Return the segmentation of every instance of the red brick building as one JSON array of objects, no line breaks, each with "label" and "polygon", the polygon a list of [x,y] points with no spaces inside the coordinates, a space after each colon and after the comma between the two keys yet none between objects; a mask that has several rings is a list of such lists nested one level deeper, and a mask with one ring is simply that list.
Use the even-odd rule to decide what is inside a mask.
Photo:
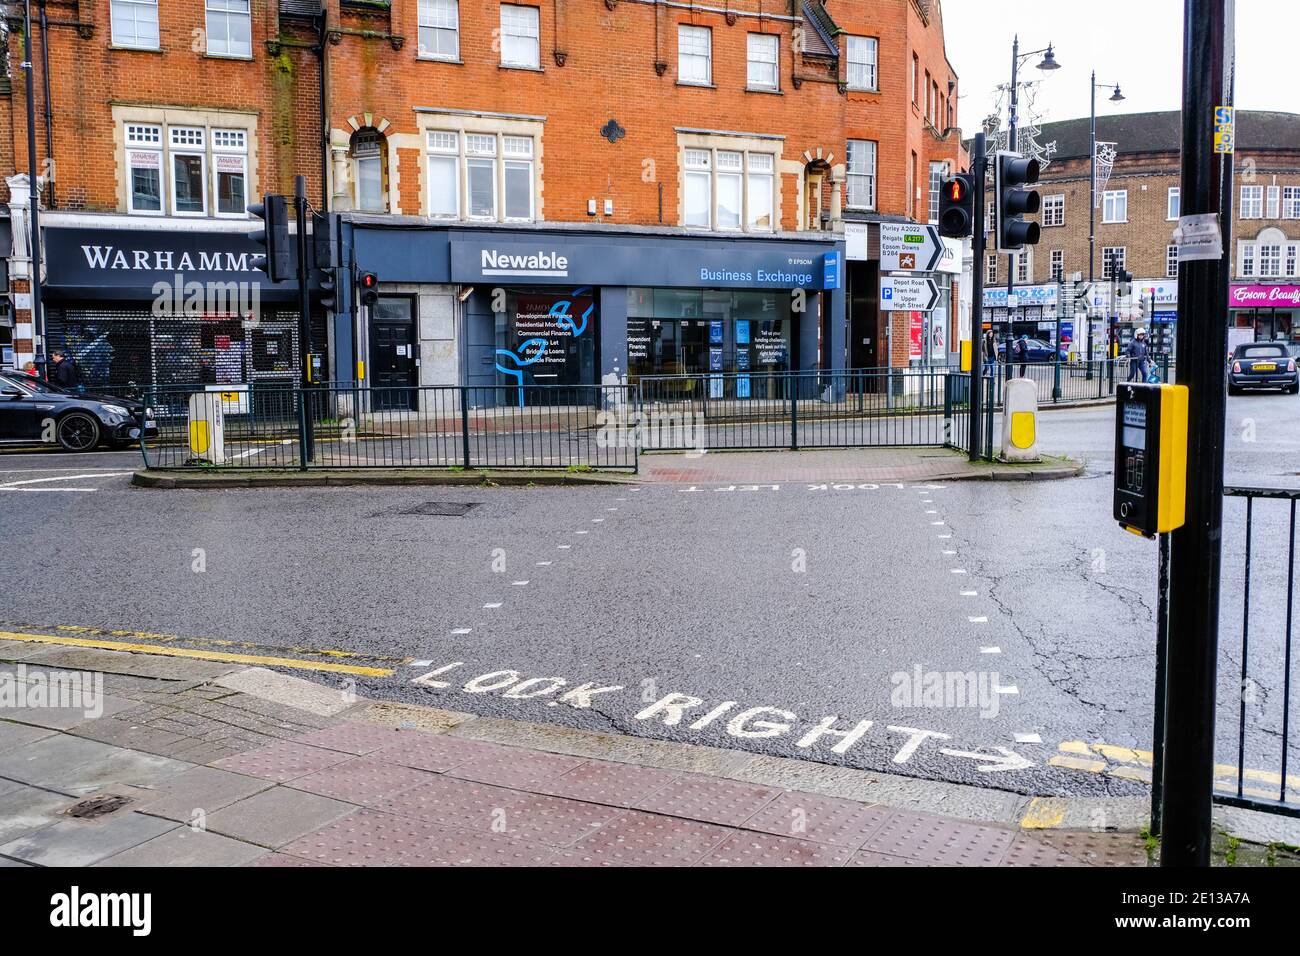
[{"label": "red brick building", "polygon": [[[289,290],[263,288],[268,322],[259,334],[238,322],[163,321],[150,290],[158,280],[229,280],[246,271],[247,202],[264,192],[292,193],[294,175],[304,175],[314,209],[344,214],[350,267],[375,270],[389,299],[376,311],[410,327],[401,354],[376,354],[371,318],[344,286],[350,311],[316,317],[339,376],[385,371],[393,382],[465,382],[497,374],[485,356],[514,346],[521,315],[552,302],[557,285],[590,286],[601,333],[570,353],[557,379],[703,371],[727,373],[885,363],[874,343],[890,337],[876,305],[875,222],[931,218],[937,171],[965,163],[956,126],[957,76],[945,57],[940,4],[934,0],[725,0],[702,5],[634,0],[544,0],[476,5],[449,0],[122,0],[46,0],[35,28],[34,101],[45,238],[49,343],[86,347],[93,371],[111,380],[276,375],[293,365]],[[26,228],[26,129],[20,4],[7,3],[9,81],[0,98],[0,149],[14,233]],[[488,255],[490,243],[537,244],[543,238],[574,264],[568,276],[512,275],[506,312],[486,294],[501,281],[457,264]],[[12,308],[3,334],[17,364],[32,354],[32,326],[23,308]],[[11,259],[13,306],[25,305],[25,240],[18,237]],[[907,364],[908,320],[900,313],[893,329],[893,364]]]}]

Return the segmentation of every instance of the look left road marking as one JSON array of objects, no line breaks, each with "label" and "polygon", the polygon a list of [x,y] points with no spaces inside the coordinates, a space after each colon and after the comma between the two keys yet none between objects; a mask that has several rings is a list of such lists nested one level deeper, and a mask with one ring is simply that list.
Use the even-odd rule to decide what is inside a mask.
[{"label": "look left road marking", "polygon": [[206,660],[221,662],[280,667],[364,676],[385,677],[394,674],[394,669],[327,662],[316,662],[290,658],[228,653],[158,645],[5,631],[0,631],[0,639],[91,648]]}]

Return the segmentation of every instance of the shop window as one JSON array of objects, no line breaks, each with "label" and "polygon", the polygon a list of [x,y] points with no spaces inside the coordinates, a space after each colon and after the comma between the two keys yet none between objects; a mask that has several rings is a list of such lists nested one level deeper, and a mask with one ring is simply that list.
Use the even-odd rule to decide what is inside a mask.
[{"label": "shop window", "polygon": [[686,148],[683,152],[683,196],[682,221],[687,227],[723,230],[771,231],[774,227],[775,154],[722,149]]},{"label": "shop window", "polygon": [[252,54],[250,4],[248,0],[206,0],[206,51],[208,55],[251,58]]},{"label": "shop window", "polygon": [[1260,244],[1258,248],[1259,273],[1260,277],[1275,277],[1281,275],[1281,247],[1276,244]]},{"label": "shop window", "polygon": [[598,321],[595,296],[589,287],[570,292],[547,290],[507,290],[504,313],[497,313],[497,368],[499,384],[521,388],[520,404],[535,405],[555,401],[561,404],[572,400],[572,394],[548,395],[542,390],[529,391],[531,386],[558,386],[588,384],[595,382],[595,344]]},{"label": "shop window", "polygon": [[1103,193],[1103,210],[1102,223],[1123,223],[1127,221],[1127,190],[1110,190]]},{"label": "shop window", "polygon": [[850,90],[877,91],[877,66],[878,40],[873,37],[864,37],[848,36],[847,41],[847,85]]},{"label": "shop window", "polygon": [[217,216],[247,216],[247,131],[214,129],[212,135],[214,190]]},{"label": "shop window", "polygon": [[1239,273],[1241,277],[1253,277],[1255,274],[1255,245],[1252,243],[1243,243],[1241,246],[1241,257]]},{"label": "shop window", "polygon": [[848,140],[846,159],[846,204],[850,207],[864,209],[874,209],[876,202],[876,168],[877,146],[876,141],[860,140]]},{"label": "shop window", "polygon": [[539,12],[537,7],[502,4],[500,10],[501,66],[540,69]]},{"label": "shop window", "polygon": [[779,380],[765,373],[785,372],[793,367],[794,323],[788,290],[746,291],[632,288],[628,290],[628,365],[630,381],[652,375],[698,375],[696,380],[670,384],[675,397],[758,398],[776,394]]},{"label": "shop window", "polygon": [[250,187],[248,161],[251,132],[245,129],[125,122],[123,126],[126,210],[134,214],[170,214],[180,216],[246,217]]},{"label": "shop window", "polygon": [[169,132],[169,151],[171,159],[172,191],[172,213],[179,216],[204,216],[207,210],[205,164],[206,166],[205,130],[201,128],[185,127],[170,127]]},{"label": "shop window", "polygon": [[1263,186],[1241,186],[1240,219],[1258,219],[1263,218]]},{"label": "shop window", "polygon": [[427,132],[429,215],[440,218],[463,218],[488,221],[532,221],[535,217],[535,142],[533,136],[444,130],[432,130]]},{"label": "shop window", "polygon": [[1282,190],[1282,219],[1300,219],[1300,186],[1285,186]]},{"label": "shop window", "polygon": [[387,212],[385,183],[386,165],[386,143],[382,133],[371,127],[364,127],[353,134],[350,149],[354,175],[355,204],[358,210],[364,212]]},{"label": "shop window", "polygon": [[779,85],[779,37],[771,34],[749,33],[747,37],[747,88],[759,90],[776,90]]},{"label": "shop window", "polygon": [[163,152],[161,126],[128,124],[125,130],[127,167],[129,176],[128,195],[128,211],[132,213],[150,213],[159,214],[163,212],[162,173]]},{"label": "shop window", "polygon": [[1103,279],[1107,281],[1111,280],[1117,270],[1124,270],[1126,263],[1126,247],[1104,247],[1102,251],[1103,269]]},{"label": "shop window", "polygon": [[1064,194],[1057,194],[1043,197],[1042,204],[1042,227],[1058,227],[1064,225]]},{"label": "shop window", "polygon": [[678,82],[683,84],[710,85],[712,81],[711,70],[711,28],[679,25],[678,32]]},{"label": "shop window", "polygon": [[1177,220],[1180,216],[1180,187],[1169,187],[1167,194],[1167,220]]},{"label": "shop window", "polygon": [[111,39],[114,46],[148,49],[158,49],[159,43],[158,0],[111,0]]},{"label": "shop window", "polygon": [[459,57],[459,19],[458,0],[418,0],[418,57],[456,61]]}]

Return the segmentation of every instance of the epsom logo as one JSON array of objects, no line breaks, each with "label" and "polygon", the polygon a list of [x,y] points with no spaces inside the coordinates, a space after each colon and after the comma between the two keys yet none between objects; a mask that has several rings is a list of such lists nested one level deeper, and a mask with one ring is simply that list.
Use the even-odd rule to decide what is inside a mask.
[{"label": "epsom logo", "polygon": [[540,275],[563,277],[568,277],[568,260],[566,256],[553,252],[540,251],[529,253],[504,253],[494,249],[483,249],[481,253],[481,270],[484,275],[502,275],[506,276],[523,275],[531,276]]}]

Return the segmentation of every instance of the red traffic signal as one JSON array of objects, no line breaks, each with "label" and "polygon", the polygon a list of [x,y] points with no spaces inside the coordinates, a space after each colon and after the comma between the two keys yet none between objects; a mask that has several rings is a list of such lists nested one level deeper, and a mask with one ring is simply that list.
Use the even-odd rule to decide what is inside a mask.
[{"label": "red traffic signal", "polygon": [[358,284],[361,291],[361,299],[363,305],[372,306],[377,302],[378,295],[377,288],[379,280],[377,275],[372,272],[362,272],[358,278]]},{"label": "red traffic signal", "polygon": [[941,236],[958,239],[968,237],[972,234],[973,218],[973,194],[974,184],[973,177],[968,173],[947,176],[941,182],[938,226]]}]

